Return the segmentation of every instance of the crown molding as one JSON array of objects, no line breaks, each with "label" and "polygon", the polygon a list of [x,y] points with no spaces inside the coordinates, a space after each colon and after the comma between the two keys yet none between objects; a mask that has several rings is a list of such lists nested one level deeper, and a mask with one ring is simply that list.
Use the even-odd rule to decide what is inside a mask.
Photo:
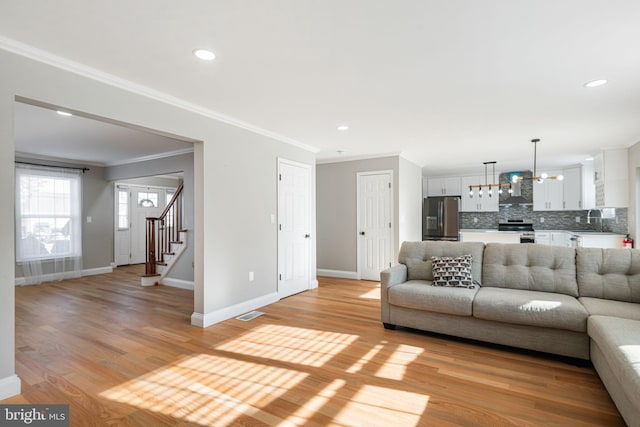
[{"label": "crown molding", "polygon": [[339,163],[344,162],[365,160],[381,158],[390,157],[401,157],[401,152],[391,152],[389,153],[383,153],[367,155],[356,155],[352,156],[336,157],[320,159],[316,159],[316,164],[324,164]]},{"label": "crown molding", "polygon": [[51,53],[15,40],[0,35],[0,49],[76,74],[151,99],[237,127],[314,153],[319,152],[317,148],[241,120],[195,104],[143,85],[133,82]]},{"label": "crown molding", "polygon": [[15,157],[33,160],[37,160],[53,162],[76,166],[85,166],[104,167],[107,166],[103,163],[87,161],[75,159],[64,158],[21,152],[15,152]]},{"label": "crown molding", "polygon": [[193,148],[187,148],[185,149],[172,151],[170,152],[166,152],[145,156],[113,162],[109,162],[104,165],[107,167],[118,166],[128,164],[154,160],[186,154],[195,152]]}]

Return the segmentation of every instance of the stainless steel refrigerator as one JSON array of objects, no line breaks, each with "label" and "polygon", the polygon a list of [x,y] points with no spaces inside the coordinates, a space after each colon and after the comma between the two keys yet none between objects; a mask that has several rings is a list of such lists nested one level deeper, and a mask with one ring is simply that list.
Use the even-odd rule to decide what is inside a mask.
[{"label": "stainless steel refrigerator", "polygon": [[459,240],[459,213],[460,197],[429,197],[424,199],[423,204],[423,240]]}]

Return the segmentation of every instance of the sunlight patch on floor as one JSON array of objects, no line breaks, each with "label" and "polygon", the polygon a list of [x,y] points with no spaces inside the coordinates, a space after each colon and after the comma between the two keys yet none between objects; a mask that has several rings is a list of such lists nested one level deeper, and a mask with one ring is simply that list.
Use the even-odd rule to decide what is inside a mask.
[{"label": "sunlight patch on floor", "polygon": [[321,367],[332,358],[343,351],[350,345],[358,339],[357,335],[338,333],[312,329],[275,325],[264,325],[254,329],[238,338],[215,347],[215,349],[257,357],[299,364],[305,366]]},{"label": "sunlight patch on floor", "polygon": [[380,298],[380,292],[381,292],[379,288],[374,288],[360,295],[359,298],[375,300],[379,300]]},{"label": "sunlight patch on floor", "polygon": [[418,357],[424,350],[422,348],[405,345],[399,345],[377,370],[375,376],[382,378],[397,380],[403,380],[405,377],[407,369]]},{"label": "sunlight patch on floor", "polygon": [[361,424],[359,420],[371,418],[371,414],[375,414],[378,426],[390,426],[394,425],[411,426],[417,426],[428,405],[429,396],[396,389],[390,394],[388,388],[365,384],[359,387],[354,396],[349,399],[339,413],[333,418],[337,422],[352,426]]},{"label": "sunlight patch on floor", "polygon": [[192,357],[187,357],[167,367],[153,371],[147,374],[102,392],[101,396],[113,400],[203,425],[226,425],[232,423],[243,415],[247,415],[269,425],[290,425],[286,421],[262,409],[304,380],[308,374],[292,370],[211,355],[202,354]]}]

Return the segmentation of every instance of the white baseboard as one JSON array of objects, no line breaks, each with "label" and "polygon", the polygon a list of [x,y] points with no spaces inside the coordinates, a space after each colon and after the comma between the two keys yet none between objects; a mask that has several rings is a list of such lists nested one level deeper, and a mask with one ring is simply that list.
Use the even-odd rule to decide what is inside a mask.
[{"label": "white baseboard", "polygon": [[165,277],[165,278],[162,279],[160,283],[164,285],[178,288],[190,290],[194,290],[194,282],[192,281],[188,281],[184,280]]},{"label": "white baseboard", "polygon": [[112,273],[113,272],[113,268],[112,266],[108,266],[106,267],[102,267],[82,270],[81,276],[88,276],[95,275]]},{"label": "white baseboard", "polygon": [[[114,267],[108,266],[106,267],[102,267],[89,269],[85,269],[80,272],[80,277],[112,273]],[[59,273],[45,274],[42,276],[43,282],[47,282],[54,281],[76,278],[79,276],[74,272],[70,272],[62,275],[62,279],[61,279]],[[17,286],[25,285],[26,281],[24,277],[15,278],[14,284]]]},{"label": "white baseboard", "polygon": [[317,269],[317,276],[322,276],[340,278],[353,279],[358,280],[359,278],[357,272],[347,271],[334,270],[324,269]]},{"label": "white baseboard", "polygon": [[15,374],[8,377],[0,379],[0,400],[15,396],[21,393],[21,379]]},{"label": "white baseboard", "polygon": [[203,314],[194,312],[191,317],[191,325],[204,328],[245,313],[279,301],[278,294],[276,293],[272,293],[267,295],[260,297],[218,310],[216,311]]}]

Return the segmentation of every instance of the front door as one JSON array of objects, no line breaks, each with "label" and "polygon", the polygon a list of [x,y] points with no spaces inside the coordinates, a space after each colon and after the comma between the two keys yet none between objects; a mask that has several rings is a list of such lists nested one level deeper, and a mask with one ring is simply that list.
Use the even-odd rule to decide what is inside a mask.
[{"label": "front door", "polygon": [[282,298],[310,289],[311,267],[311,237],[310,233],[311,219],[311,166],[280,159],[278,166],[278,297]]},{"label": "front door", "polygon": [[380,281],[380,271],[391,266],[393,234],[392,223],[393,202],[392,193],[392,171],[387,171],[358,173],[357,178],[358,201],[357,206],[358,238],[358,274],[361,279]]}]

